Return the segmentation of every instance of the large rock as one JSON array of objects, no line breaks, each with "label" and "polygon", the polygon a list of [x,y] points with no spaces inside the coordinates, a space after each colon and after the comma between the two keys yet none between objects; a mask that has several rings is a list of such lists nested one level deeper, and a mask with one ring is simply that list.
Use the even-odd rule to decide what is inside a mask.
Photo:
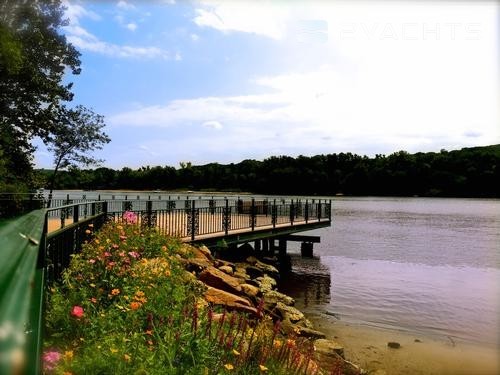
[{"label": "large rock", "polygon": [[346,375],[358,375],[366,373],[358,366],[349,361],[346,360],[334,350],[330,350],[323,347],[323,348],[316,344],[317,340],[314,343],[316,349],[314,354],[316,359],[320,365],[322,369],[327,373],[340,373]]},{"label": "large rock", "polygon": [[270,291],[274,289],[275,288],[277,284],[276,280],[266,275],[264,275],[264,276],[256,278],[255,280],[259,285],[261,292],[265,294],[265,293]]},{"label": "large rock", "polygon": [[303,313],[299,310],[292,306],[290,306],[286,305],[281,302],[278,302],[275,307],[275,310],[278,311],[281,316],[283,321],[288,320],[292,323],[296,324],[300,321],[306,320],[305,319],[305,317]]},{"label": "large rock", "polygon": [[179,258],[179,261],[184,264],[185,269],[190,272],[194,272],[198,274],[209,267],[211,267],[211,262],[206,259],[196,258]]},{"label": "large rock", "polygon": [[188,253],[188,257],[192,258],[205,260],[209,261],[213,261],[213,257],[211,256],[210,252],[207,247],[206,249],[204,246],[199,248],[197,247],[191,246]]},{"label": "large rock", "polygon": [[321,339],[319,339],[314,341],[315,350],[318,352],[322,353],[325,355],[332,356],[336,354],[344,358],[344,349],[342,345],[341,345],[337,342],[333,340]]},{"label": "large rock", "polygon": [[273,290],[271,290],[264,293],[265,307],[266,309],[270,310],[275,307],[275,305],[279,302],[289,306],[293,306],[295,304],[295,300],[291,297],[287,295],[280,292]]},{"label": "large rock", "polygon": [[322,332],[315,330],[314,329],[300,326],[296,332],[298,337],[303,337],[313,339],[325,339],[326,335]]},{"label": "large rock", "polygon": [[229,310],[234,310],[247,313],[257,314],[257,310],[253,307],[250,301],[246,298],[229,293],[225,291],[208,286],[205,293],[205,297],[206,301],[215,305],[220,305],[224,306]]},{"label": "large rock", "polygon": [[262,262],[255,257],[251,256],[246,259],[247,263],[259,269],[265,273],[268,274],[275,276],[279,275],[279,272],[276,267],[273,266]]},{"label": "large rock", "polygon": [[245,284],[241,284],[240,286],[244,294],[249,297],[255,299],[260,293],[260,291],[258,287],[249,284],[243,283]]},{"label": "large rock", "polygon": [[209,286],[226,291],[230,293],[237,294],[241,294],[242,290],[240,280],[223,272],[220,270],[212,266],[209,266],[199,274],[199,280],[203,282]]},{"label": "large rock", "polygon": [[227,265],[223,265],[219,267],[218,268],[218,269],[229,275],[233,275],[234,273],[234,272],[233,268]]},{"label": "large rock", "polygon": [[206,246],[202,245],[203,246],[198,247],[198,249],[200,252],[204,254],[207,259],[212,260],[213,258],[213,257],[210,250]]}]

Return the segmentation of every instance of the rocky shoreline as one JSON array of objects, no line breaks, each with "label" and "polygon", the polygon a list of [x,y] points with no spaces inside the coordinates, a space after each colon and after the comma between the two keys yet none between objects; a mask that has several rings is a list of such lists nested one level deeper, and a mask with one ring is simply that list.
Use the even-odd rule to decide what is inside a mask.
[{"label": "rocky shoreline", "polygon": [[315,349],[315,356],[322,369],[328,373],[335,369],[341,369],[341,374],[361,374],[365,372],[358,366],[345,359],[343,347],[335,341],[328,339],[324,333],[314,329],[313,325],[300,310],[294,307],[295,300],[291,297],[278,291],[277,286],[280,275],[277,258],[266,258],[258,259],[255,255],[245,256],[239,259],[224,260],[220,257],[215,258],[206,246],[194,247],[190,246],[186,257],[180,258],[185,267],[187,277],[196,279],[205,286],[205,299],[209,304],[222,306],[228,310],[253,314],[257,314],[259,304],[263,304],[264,311],[276,321],[280,321],[281,333],[286,336],[292,335],[309,339],[313,342]]}]

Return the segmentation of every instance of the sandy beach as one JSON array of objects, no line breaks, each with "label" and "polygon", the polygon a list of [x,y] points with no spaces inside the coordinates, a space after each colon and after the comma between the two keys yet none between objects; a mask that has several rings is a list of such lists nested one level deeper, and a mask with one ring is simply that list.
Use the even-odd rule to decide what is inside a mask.
[{"label": "sandy beach", "polygon": [[[370,374],[389,375],[411,374],[416,375],[494,375],[500,373],[500,353],[498,349],[454,341],[448,338],[434,338],[406,332],[379,328],[353,323],[349,323],[324,314],[309,312],[304,309],[308,318],[313,322],[315,328],[325,333],[329,339],[333,339],[343,345],[346,359],[359,365]],[[387,342],[397,342],[402,346],[398,349],[392,349],[387,346]]]}]

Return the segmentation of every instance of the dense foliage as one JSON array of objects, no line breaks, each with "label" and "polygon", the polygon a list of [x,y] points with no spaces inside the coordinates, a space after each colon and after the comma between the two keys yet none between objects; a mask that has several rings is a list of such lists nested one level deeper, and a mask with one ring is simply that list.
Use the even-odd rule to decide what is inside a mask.
[{"label": "dense foliage", "polygon": [[[81,253],[74,255],[69,268],[65,270],[62,283],[52,286],[49,294],[46,322],[45,348],[43,362],[44,374],[147,374],[258,374],[267,372],[275,374],[321,373],[312,356],[312,345],[302,339],[281,336],[278,322],[273,325],[271,318],[264,315],[262,309],[257,309],[257,317],[241,313],[216,310],[203,299],[204,285],[182,267],[182,260],[190,256],[190,247],[176,239],[163,236],[152,229],[141,228],[135,225],[135,214],[129,212],[124,215],[124,223],[108,223],[84,246]],[[91,237],[93,229],[90,225],[86,232]]]},{"label": "dense foliage", "polygon": [[484,147],[466,148],[460,150],[410,154],[401,150],[388,156],[381,155],[371,158],[349,153],[332,154],[309,157],[301,156],[294,158],[285,156],[271,157],[262,161],[246,160],[236,164],[223,165],[215,163],[199,166],[193,166],[189,163],[183,164],[179,170],[168,166],[145,167],[135,170],[128,168],[117,170],[102,168],[91,170],[79,170],[75,169],[62,173],[56,181],[56,189],[161,189],[165,190],[183,188],[194,190],[243,191],[270,194],[310,194],[331,195],[339,193],[349,195],[439,196],[484,197],[500,197],[500,145]]},{"label": "dense foliage", "polygon": [[[64,8],[60,0],[33,0],[29,1],[3,0],[0,4],[0,191],[21,191],[38,183],[33,179],[32,168],[33,140],[36,136],[54,149],[58,148],[57,141],[62,137],[76,134],[71,124],[76,122],[85,123],[89,114],[95,117],[92,111],[83,107],[69,108],[68,104],[73,98],[72,83],[68,81],[68,73],[80,74],[80,54],[59,31],[68,22],[63,18]],[[109,141],[105,135],[105,141]]]}]

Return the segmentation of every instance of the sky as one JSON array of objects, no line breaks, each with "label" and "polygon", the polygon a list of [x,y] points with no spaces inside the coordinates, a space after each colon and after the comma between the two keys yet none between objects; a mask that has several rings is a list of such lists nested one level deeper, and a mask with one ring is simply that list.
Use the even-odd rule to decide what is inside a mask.
[{"label": "sky", "polygon": [[[185,1],[177,0],[115,1],[69,1],[65,2],[68,25],[60,31],[81,52],[82,72],[79,76],[67,75],[67,82],[74,82],[74,105],[81,104],[105,116],[106,132],[113,141],[93,155],[104,160],[103,166],[114,168],[166,165],[177,167],[181,161],[200,165],[216,162],[224,164],[281,155],[296,156],[348,152],[371,156],[404,150],[411,152],[449,150],[500,143],[499,6],[497,2],[364,1]],[[38,143],[35,161],[37,167],[52,167],[52,156]]]}]

